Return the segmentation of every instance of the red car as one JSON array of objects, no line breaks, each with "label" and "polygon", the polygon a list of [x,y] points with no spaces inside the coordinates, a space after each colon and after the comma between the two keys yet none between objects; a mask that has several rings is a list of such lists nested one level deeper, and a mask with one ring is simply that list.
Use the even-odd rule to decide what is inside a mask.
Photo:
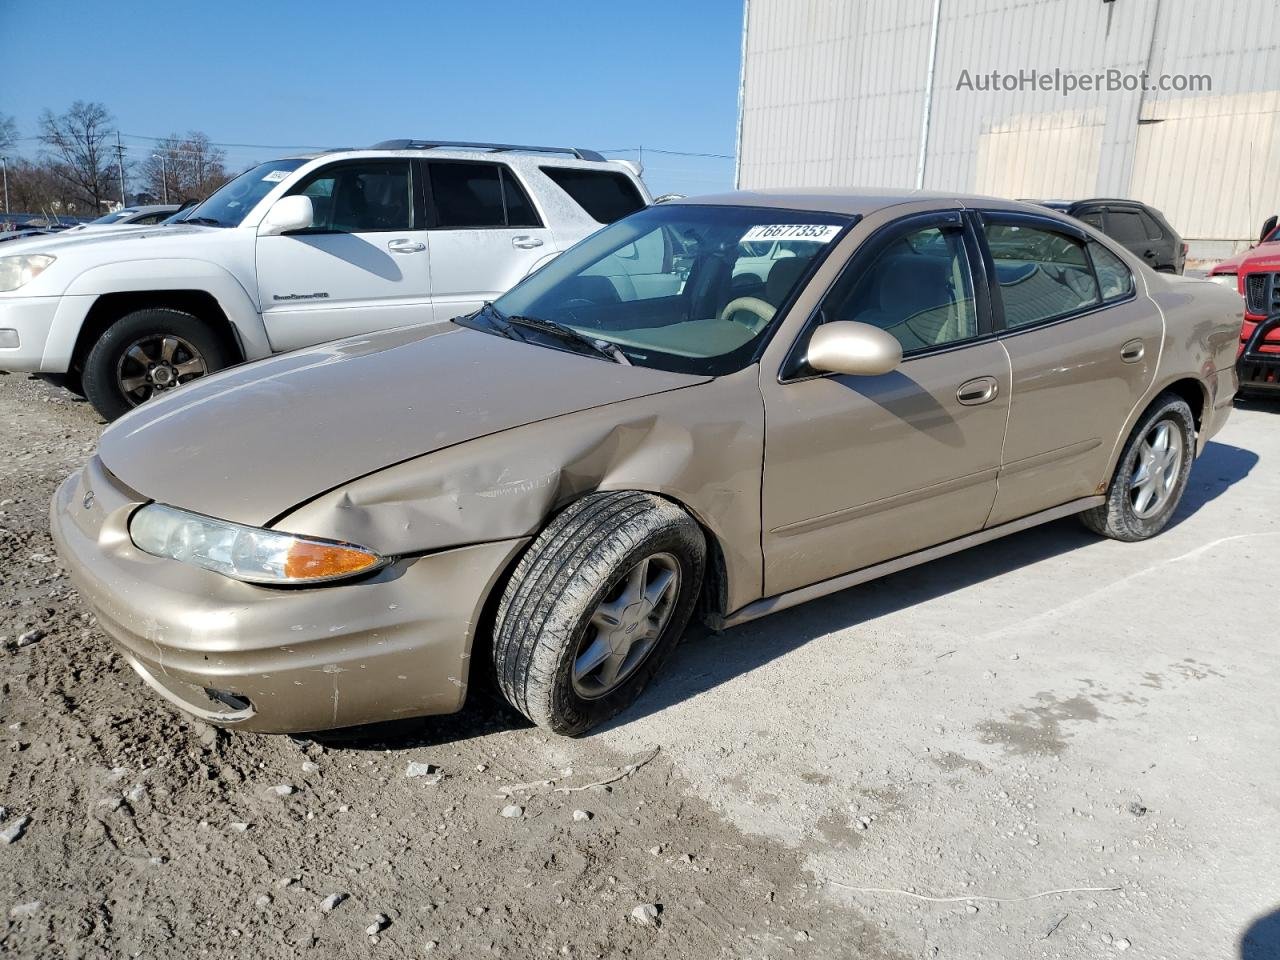
[{"label": "red car", "polygon": [[[1262,242],[1240,258],[1235,269],[1238,273],[1237,288],[1244,299],[1244,321],[1241,334],[1241,348],[1238,365],[1241,392],[1280,392],[1280,229],[1276,225],[1276,217],[1271,217],[1264,229]],[[1215,268],[1215,273],[1223,270],[1225,263]]]},{"label": "red car", "polygon": [[1258,251],[1280,252],[1280,229],[1277,216],[1273,216],[1264,223],[1258,244],[1241,253],[1220,262],[1209,271],[1208,279],[1217,282],[1237,286],[1241,266],[1244,261]]}]

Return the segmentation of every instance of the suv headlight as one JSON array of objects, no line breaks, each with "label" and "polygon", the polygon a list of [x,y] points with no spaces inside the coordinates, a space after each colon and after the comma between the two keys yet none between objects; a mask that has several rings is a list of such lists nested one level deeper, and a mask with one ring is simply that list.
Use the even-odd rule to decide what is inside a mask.
[{"label": "suv headlight", "polygon": [[384,566],[388,561],[374,552],[346,543],[307,538],[223,521],[156,503],[138,509],[130,519],[129,531],[133,544],[148,554],[193,564],[235,579],[253,583],[282,585],[327,582],[370,572]]},{"label": "suv headlight", "polygon": [[0,293],[16,290],[32,280],[47,268],[56,258],[49,255],[37,254],[0,257]]}]

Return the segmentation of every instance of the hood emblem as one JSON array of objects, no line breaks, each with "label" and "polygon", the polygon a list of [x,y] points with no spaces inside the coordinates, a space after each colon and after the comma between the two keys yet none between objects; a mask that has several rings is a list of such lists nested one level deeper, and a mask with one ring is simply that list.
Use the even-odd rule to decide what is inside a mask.
[{"label": "hood emblem", "polygon": [[95,500],[95,493],[90,489],[84,496],[82,502],[83,508],[87,510],[91,508]]}]

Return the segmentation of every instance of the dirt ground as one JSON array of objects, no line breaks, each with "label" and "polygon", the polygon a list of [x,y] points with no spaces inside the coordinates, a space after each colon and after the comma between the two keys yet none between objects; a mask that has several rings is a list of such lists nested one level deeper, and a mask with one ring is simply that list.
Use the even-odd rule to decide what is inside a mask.
[{"label": "dirt ground", "polygon": [[90,453],[101,426],[85,404],[26,376],[0,374],[0,804],[0,954],[24,957],[865,957],[1279,957],[1280,688],[1274,586],[1248,586],[1280,561],[1280,406],[1241,409],[1198,466],[1177,524],[1158,540],[1136,546],[1098,542],[1066,522],[681,647],[667,673],[635,708],[596,736],[563,741],[531,728],[491,696],[474,698],[464,713],[306,740],[219,732],[178,715],[143,687],[95,626],[53,555],[45,515],[52,488]]}]

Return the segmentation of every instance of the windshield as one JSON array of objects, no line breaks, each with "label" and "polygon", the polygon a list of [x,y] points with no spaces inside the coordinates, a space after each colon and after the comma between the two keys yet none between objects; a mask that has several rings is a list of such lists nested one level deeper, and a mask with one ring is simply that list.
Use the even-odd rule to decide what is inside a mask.
[{"label": "windshield", "polygon": [[108,224],[117,222],[135,213],[133,209],[123,209],[103,216],[89,222],[92,224]]},{"label": "windshield", "polygon": [[275,187],[291,173],[307,161],[303,159],[284,159],[261,164],[254,167],[225,184],[195,208],[184,212],[183,221],[202,223],[215,226],[231,227],[238,226],[249,212]]},{"label": "windshield", "polygon": [[738,370],[751,361],[777,313],[851,221],[849,217],[765,208],[675,204],[649,207],[607,227],[565,253],[512,289],[493,304],[502,315],[555,321],[586,336],[618,346],[631,363],[673,371],[720,375]]}]

